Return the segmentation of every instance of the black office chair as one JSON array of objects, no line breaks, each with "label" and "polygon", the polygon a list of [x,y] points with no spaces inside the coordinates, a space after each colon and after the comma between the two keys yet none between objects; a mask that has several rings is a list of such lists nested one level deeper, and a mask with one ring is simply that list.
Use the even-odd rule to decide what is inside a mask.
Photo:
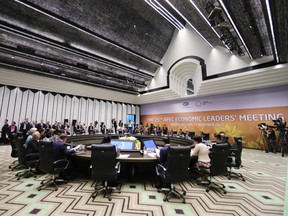
[{"label": "black office chair", "polygon": [[93,180],[96,180],[94,191],[91,196],[94,200],[97,195],[98,194],[103,191],[105,193],[104,198],[106,194],[108,196],[108,200],[111,201],[111,194],[113,189],[117,189],[120,194],[120,185],[119,187],[111,186],[111,183],[116,183],[116,178],[117,180],[118,173],[120,173],[120,162],[116,163],[116,149],[114,145],[110,144],[102,144],[100,145],[92,145],[91,148],[91,163],[92,171],[91,176]]},{"label": "black office chair", "polygon": [[230,149],[230,152],[227,164],[228,170],[228,179],[230,180],[233,175],[239,178],[243,181],[246,181],[241,173],[238,173],[232,172],[232,168],[240,169],[242,162],[241,158],[242,152],[242,137],[234,137],[234,140],[235,142],[232,149]]},{"label": "black office chair", "polygon": [[62,182],[67,183],[68,181],[67,179],[59,178],[59,174],[66,171],[69,165],[69,161],[66,159],[62,159],[55,161],[53,155],[54,155],[53,148],[54,150],[53,143],[54,142],[44,141],[39,141],[39,153],[40,157],[39,166],[39,170],[45,173],[45,174],[49,174],[46,179],[42,180],[39,187],[37,188],[39,192],[43,187],[50,185],[51,185],[53,186],[55,191],[59,190],[58,189],[58,185],[57,184],[58,182]]},{"label": "black office chair", "polygon": [[24,144],[23,141],[23,136],[17,136],[16,140],[15,141],[16,145],[16,149],[12,149],[11,156],[13,158],[17,158],[17,160],[13,161],[12,164],[9,165],[9,170],[10,168],[13,172],[16,169],[23,167],[22,168],[24,167],[22,163],[21,165],[18,160],[19,155],[18,150],[18,143],[19,141],[22,145]]},{"label": "black office chair", "polygon": [[[16,143],[18,151],[18,161],[19,165],[16,167],[23,167],[26,169],[23,171],[19,171],[21,172],[16,173],[17,180],[20,180],[21,177],[28,177],[32,176],[36,177],[36,168],[39,162],[39,155],[38,153],[34,153],[28,154],[27,153],[26,149],[23,144],[23,140],[22,139],[18,139],[17,143]],[[14,170],[16,168],[15,166]]]},{"label": "black office chair", "polygon": [[217,176],[226,175],[228,171],[227,168],[227,160],[229,155],[230,145],[227,143],[222,143],[220,144],[214,144],[211,149],[210,158],[211,158],[210,165],[211,163],[210,168],[198,167],[198,171],[203,174],[205,174],[209,176],[208,184],[206,184],[206,192],[208,192],[212,188],[220,189],[225,195],[226,193],[225,189],[224,191],[225,185],[221,183],[217,183],[213,181],[212,181],[214,176]]},{"label": "black office chair", "polygon": [[170,146],[167,157],[167,163],[166,168],[160,164],[156,164],[156,172],[158,176],[160,176],[161,180],[163,181],[164,185],[168,185],[168,187],[164,187],[159,190],[159,191],[163,191],[165,194],[163,201],[169,201],[170,196],[174,194],[175,195],[181,199],[183,203],[185,203],[185,199],[186,191],[182,189],[182,193],[177,190],[173,184],[185,181],[189,179],[189,174],[190,154],[191,150],[190,146],[180,147]]}]

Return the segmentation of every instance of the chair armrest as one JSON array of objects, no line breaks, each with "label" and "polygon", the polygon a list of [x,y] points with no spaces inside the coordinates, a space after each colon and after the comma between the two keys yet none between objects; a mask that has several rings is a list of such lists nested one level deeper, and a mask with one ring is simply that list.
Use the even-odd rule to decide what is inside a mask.
[{"label": "chair armrest", "polygon": [[117,173],[120,173],[121,165],[120,161],[119,163],[118,161],[115,166],[115,168],[117,171]]},{"label": "chair armrest", "polygon": [[40,157],[39,153],[29,153],[31,154],[27,154],[25,157],[27,161],[38,160],[40,159]]},{"label": "chair armrest", "polygon": [[70,162],[66,159],[59,159],[61,160],[54,161],[53,164],[54,167],[58,167],[56,166],[60,164],[61,166],[61,163],[65,164],[65,170],[67,168]]},{"label": "chair armrest", "polygon": [[164,171],[165,173],[167,169],[162,165],[161,164],[157,164],[156,167],[156,173],[159,177],[159,172],[158,168]]}]

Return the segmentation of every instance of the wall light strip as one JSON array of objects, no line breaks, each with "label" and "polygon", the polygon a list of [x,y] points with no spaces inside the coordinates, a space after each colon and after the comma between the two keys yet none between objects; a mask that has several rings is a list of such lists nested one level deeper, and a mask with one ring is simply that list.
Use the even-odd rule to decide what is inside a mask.
[{"label": "wall light strip", "polygon": [[144,1],[148,4],[163,17],[175,27],[179,30],[182,30],[184,28],[183,24],[179,21],[166,9],[158,2],[155,0],[146,0]]},{"label": "wall light strip", "polygon": [[181,16],[186,22],[187,23],[192,27],[205,42],[212,48],[214,48],[210,42],[194,27],[180,12],[181,11],[179,11],[172,5],[173,4],[168,1],[170,0],[166,0],[167,3]]},{"label": "wall light strip", "polygon": [[274,28],[273,24],[271,11],[270,6],[269,0],[267,0],[265,1],[268,14],[270,26],[272,37],[274,49],[275,54],[276,58],[276,62],[279,63],[279,59],[278,52],[276,44],[276,42]]},{"label": "wall light strip", "polygon": [[229,20],[237,34],[246,50],[250,58],[253,59],[251,54],[242,37],[235,24],[232,18],[224,4],[222,0],[219,0],[220,3],[222,8],[223,8]]},{"label": "wall light strip", "polygon": [[190,0],[190,1],[194,7],[206,22],[211,28],[218,37],[220,38],[220,36],[217,31],[213,28],[208,20],[198,7],[193,1],[194,0]]}]

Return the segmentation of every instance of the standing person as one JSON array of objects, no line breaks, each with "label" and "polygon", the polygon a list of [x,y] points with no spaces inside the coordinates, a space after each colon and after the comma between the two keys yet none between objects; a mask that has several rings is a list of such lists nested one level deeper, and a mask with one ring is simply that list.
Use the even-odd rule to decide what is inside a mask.
[{"label": "standing person", "polygon": [[23,122],[20,124],[20,128],[19,131],[22,132],[23,138],[24,139],[26,140],[27,136],[28,136],[27,133],[32,127],[30,123],[29,124],[29,119],[27,118],[25,118]]},{"label": "standing person", "polygon": [[95,134],[95,132],[94,127],[92,123],[91,122],[88,128],[88,133],[91,134]]},{"label": "standing person", "polygon": [[0,143],[7,144],[9,143],[9,141],[7,137],[8,133],[9,126],[8,121],[8,119],[5,119],[4,121],[4,125],[2,126],[1,133],[1,139]]},{"label": "standing person", "polygon": [[104,122],[101,122],[100,127],[101,133],[104,134],[105,134],[106,130],[106,126],[105,126]]},{"label": "standing person", "polygon": [[8,136],[9,140],[12,150],[11,156],[15,153],[13,152],[17,152],[17,144],[16,146],[17,138],[17,127],[15,122],[13,121],[12,121],[8,129]]},{"label": "standing person", "polygon": [[269,128],[268,126],[268,130],[266,130],[267,139],[265,140],[267,140],[267,144],[269,152],[273,152],[276,153],[276,135],[274,130],[272,129],[274,128]]},{"label": "standing person", "polygon": [[114,127],[114,133],[117,133],[117,121],[114,117],[112,120],[112,127]]},{"label": "standing person", "polygon": [[163,124],[162,131],[163,135],[168,135],[168,129],[166,125],[167,124]]}]

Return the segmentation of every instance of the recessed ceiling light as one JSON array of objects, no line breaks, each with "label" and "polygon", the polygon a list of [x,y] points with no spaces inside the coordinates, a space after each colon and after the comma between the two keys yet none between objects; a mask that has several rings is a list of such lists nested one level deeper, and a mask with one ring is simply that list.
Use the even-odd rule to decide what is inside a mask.
[{"label": "recessed ceiling light", "polygon": [[135,28],[136,28],[136,25],[132,26]]}]

